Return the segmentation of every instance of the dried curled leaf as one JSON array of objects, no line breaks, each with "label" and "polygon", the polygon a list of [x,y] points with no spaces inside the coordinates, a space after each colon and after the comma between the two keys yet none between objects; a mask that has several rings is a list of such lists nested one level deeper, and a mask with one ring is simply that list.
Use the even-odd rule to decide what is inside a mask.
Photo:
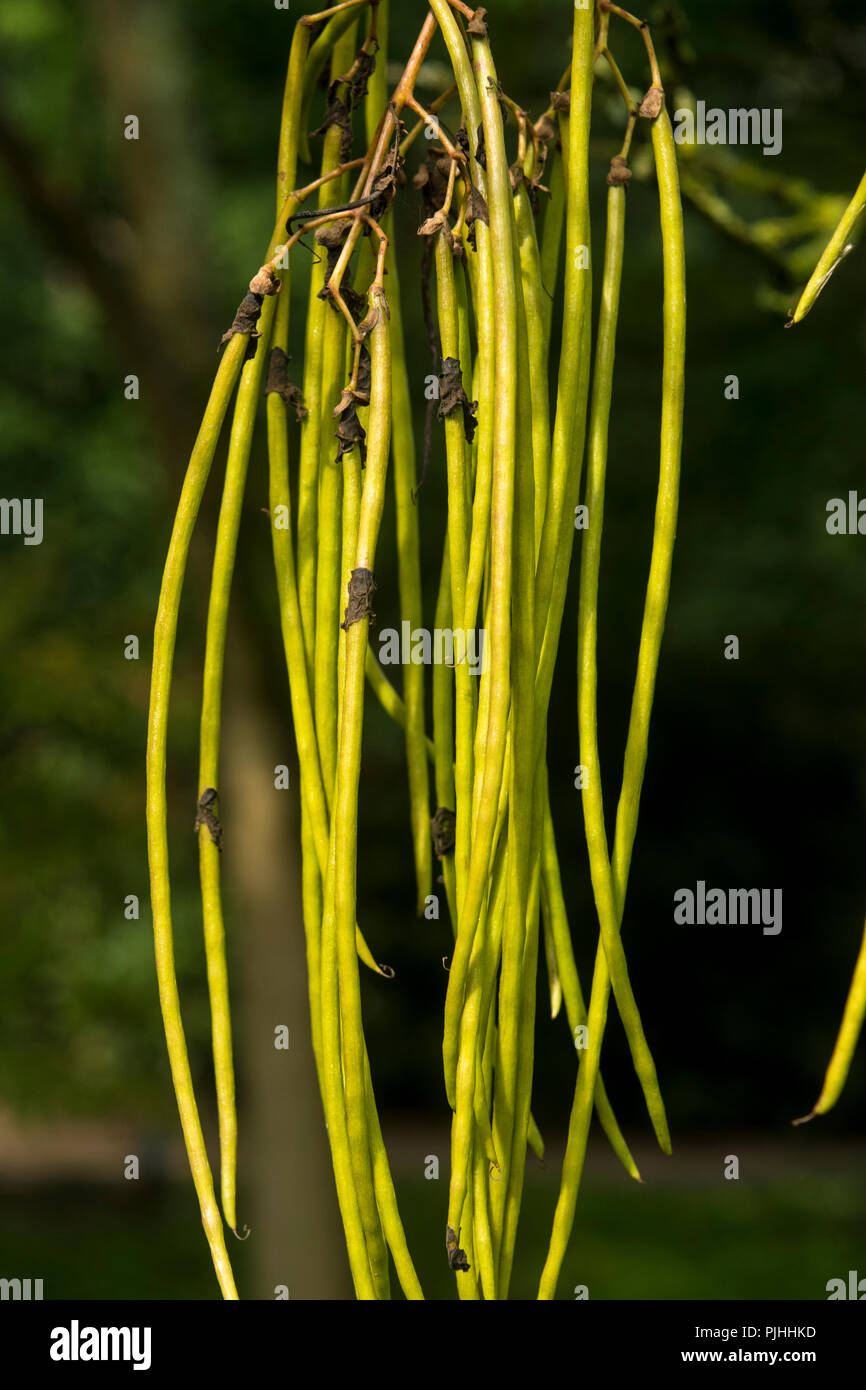
[{"label": "dried curled leaf", "polygon": [[470,1266],[465,1251],[459,1247],[459,1232],[455,1233],[449,1225],[446,1229],[446,1248],[449,1266],[454,1271],[469,1272]]},{"label": "dried curled leaf", "polygon": [[367,450],[366,445],[366,433],[357,416],[357,403],[353,398],[346,406],[335,435],[338,440],[338,450],[335,461],[339,463],[346,454],[350,453],[357,447],[360,453],[362,466],[366,463]]},{"label": "dried curled leaf", "polygon": [[370,205],[370,215],[376,222],[380,221],[395,195],[398,184],[398,176],[403,163],[399,150],[400,140],[405,136],[405,127],[398,120],[395,138],[389,157],[374,180],[370,191],[373,195]]},{"label": "dried curled leaf", "polygon": [[454,812],[444,807],[439,807],[431,821],[431,832],[435,853],[440,860],[454,849],[456,841],[456,817]]},{"label": "dried curled leaf", "polygon": [[425,162],[419,168],[412,181],[414,187],[421,191],[427,216],[432,216],[443,206],[447,192],[450,167],[450,158],[439,155],[432,151],[428,151]]},{"label": "dried curled leaf", "polygon": [[565,91],[555,91],[550,93],[551,106],[554,111],[562,111],[567,114],[570,110],[570,90]]},{"label": "dried curled leaf", "polygon": [[275,347],[270,350],[267,381],[264,394],[275,393],[280,395],[287,407],[295,408],[296,418],[299,422],[307,418],[308,413],[301,390],[289,380],[288,369],[289,358],[281,347]]},{"label": "dried curled leaf", "polygon": [[439,376],[440,395],[439,418],[450,417],[458,408],[462,409],[465,439],[468,443],[472,444],[477,426],[478,401],[470,402],[463,387],[460,363],[456,358],[444,358]]},{"label": "dried curled leaf", "polygon": [[476,153],[476,162],[483,170],[487,170],[485,136],[483,123],[479,123],[476,135],[477,140]]},{"label": "dried curled leaf", "polygon": [[372,361],[367,347],[362,344],[359,362],[356,386],[356,395],[361,403],[365,404],[369,403],[372,381]]},{"label": "dried curled leaf", "polygon": [[351,217],[341,217],[329,222],[316,229],[315,234],[315,241],[329,250],[342,247],[347,237],[352,224]]},{"label": "dried curled leaf", "polygon": [[490,221],[487,203],[480,191],[474,185],[470,185],[470,190],[466,209],[465,222],[467,229],[467,238],[474,251],[476,248],[476,238],[475,223],[480,221],[489,226]]},{"label": "dried curled leaf", "polygon": [[342,164],[351,156],[352,142],[351,107],[336,94],[339,84],[335,83],[329,89],[324,123],[317,130],[310,132],[310,139],[323,135],[333,127],[339,128],[341,134],[339,159]]},{"label": "dried curled leaf", "polygon": [[[344,283],[340,288],[340,296],[349,311],[354,323],[358,324],[365,314],[367,306],[366,297],[351,286]],[[334,300],[330,285],[331,277],[335,268],[340,255],[340,248],[331,248],[328,254],[328,263],[326,269],[324,286],[318,293],[317,298],[324,300],[329,300],[335,312],[341,313],[339,306]]]},{"label": "dried curled leaf", "polygon": [[256,345],[255,340],[261,335],[256,326],[261,313],[263,295],[250,291],[240,303],[231,326],[223,335],[220,341],[219,347],[223,346],[231,337],[238,333],[250,335],[250,345],[248,356],[254,356]]},{"label": "dried curled leaf", "polygon": [[369,405],[372,376],[372,364],[368,349],[362,345],[359,360],[357,377],[354,388],[350,385],[343,389],[339,402],[333,411],[333,417],[341,419],[336,434],[338,441],[338,451],[335,462],[340,462],[344,455],[352,452],[355,447],[359,448],[362,466],[366,464],[366,433],[357,416],[358,407]]},{"label": "dried curled leaf", "polygon": [[202,792],[197,805],[197,813],[193,831],[197,833],[200,826],[204,825],[208,830],[211,840],[221,853],[223,833],[221,824],[213,809],[214,805],[218,802],[218,791],[214,788],[207,788]]},{"label": "dried curled leaf", "polygon": [[360,51],[356,60],[353,77],[349,89],[349,106],[350,112],[356,110],[367,95],[369,79],[373,75],[376,65],[376,55],[379,45],[375,36],[371,36],[368,41],[371,45],[369,50],[365,47]]},{"label": "dried curled leaf", "polygon": [[373,571],[363,568],[357,568],[352,570],[348,586],[348,601],[341,627],[347,631],[350,626],[366,617],[375,618],[371,605],[373,592],[376,588]]}]

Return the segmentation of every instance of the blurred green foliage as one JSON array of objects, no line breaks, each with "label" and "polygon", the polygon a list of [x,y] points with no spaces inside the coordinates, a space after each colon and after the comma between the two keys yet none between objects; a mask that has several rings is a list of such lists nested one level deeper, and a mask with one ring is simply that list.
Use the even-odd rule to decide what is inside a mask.
[{"label": "blurred green foliage", "polygon": [[[155,995],[143,831],[143,768],[150,632],[178,481],[215,362],[214,348],[269,235],[277,123],[292,14],[216,0],[206,5],[8,0],[0,12],[0,146],[11,129],[28,153],[25,178],[0,173],[0,293],[8,326],[0,341],[0,463],[3,495],[45,498],[45,539],[40,548],[0,539],[0,776],[0,1102],[23,1112],[121,1113],[172,1124],[173,1106]],[[866,540],[826,535],[825,501],[866,485],[861,454],[866,291],[863,253],[850,257],[805,326],[789,334],[760,304],[767,266],[690,210],[687,224],[690,312],[683,498],[673,593],[626,924],[633,977],[676,1131],[743,1123],[781,1125],[815,1098],[841,1010],[866,908],[866,703],[863,698]],[[659,47],[676,80],[715,106],[782,106],[784,147],[775,162],[736,152],[832,199],[848,196],[861,174],[866,27],[859,4],[809,0],[755,6],[737,0],[726,6],[688,5],[689,33]],[[650,543],[656,475],[661,289],[653,184],[635,179],[630,196],[600,610],[602,753],[612,804],[625,730]],[[367,934],[399,973],[392,986],[364,978],[373,1072],[386,1105],[441,1112],[439,1033],[449,926],[414,920],[401,736],[371,707],[362,806],[361,912]],[[170,784],[178,956],[185,1015],[198,1074],[209,1075],[207,1017],[191,825],[202,639],[203,573],[193,568],[179,646]],[[551,720],[551,781],[580,962],[588,976],[596,936],[571,769],[577,761],[572,612],[569,608]],[[570,5],[498,0],[488,8],[504,88],[537,115],[566,62]],[[781,937],[673,927],[672,893],[696,882],[783,887],[786,916]],[[281,718],[287,710],[267,549],[257,513],[267,498],[260,439],[251,477],[237,613],[265,658]],[[575,1067],[564,1021],[551,1026],[540,1012],[537,1111],[543,1126],[565,1127]],[[409,189],[398,222],[412,379],[421,420],[426,361],[418,284],[417,200]],[[423,488],[424,570],[432,613],[442,534],[442,469]],[[47,189],[100,256],[98,285],[32,198]],[[605,1073],[625,1121],[644,1124],[621,1038],[614,1023]],[[863,1131],[866,1070],[861,1056],[829,1131]],[[592,236],[600,247],[606,149],[617,123],[601,115]],[[392,54],[406,53],[424,7],[401,0],[392,17]],[[380,626],[394,621],[394,551],[383,544]],[[122,118],[140,98],[154,112],[137,145],[122,140]],[[627,33],[616,45],[630,82],[646,81],[639,41]],[[750,221],[772,216],[776,200],[752,194],[737,205]],[[124,375],[142,371],[141,401],[123,400]],[[741,637],[740,662],[722,660],[725,634]],[[123,660],[125,635],[140,635],[141,660]],[[304,289],[293,289],[298,360]],[[124,919],[124,898],[140,896],[140,920]],[[739,376],[740,400],[724,399],[724,378]],[[168,276],[175,254],[188,270]]]}]

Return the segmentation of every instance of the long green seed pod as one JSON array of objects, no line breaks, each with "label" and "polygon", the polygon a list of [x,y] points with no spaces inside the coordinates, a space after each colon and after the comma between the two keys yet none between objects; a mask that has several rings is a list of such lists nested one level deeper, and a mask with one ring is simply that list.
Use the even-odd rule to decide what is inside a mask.
[{"label": "long green seed pod", "polygon": [[368,1058],[366,1064],[367,1087],[366,1092],[367,1117],[373,1166],[375,1194],[385,1237],[393,1259],[398,1280],[406,1298],[410,1301],[423,1301],[424,1294],[408,1249],[403,1224],[399,1212],[396,1195],[373,1093]]},{"label": "long green seed pod", "polygon": [[616,185],[608,189],[608,215],[602,302],[598,331],[593,390],[586,500],[590,523],[583,539],[578,625],[578,709],[581,763],[586,769],[582,800],[591,877],[607,967],[635,1067],[660,1146],[669,1153],[670,1139],[655,1069],[629,979],[625,956],[619,934],[621,919],[608,850],[597,734],[597,649],[598,591],[603,521],[607,445],[625,231],[626,187]]},{"label": "long green seed pod", "polygon": [[599,1052],[606,1025],[609,994],[609,980],[601,946],[597,952],[591,989],[587,1028],[590,1046],[579,1070],[570,1120],[559,1195],[555,1212],[551,1239],[540,1281],[538,1295],[540,1302],[555,1299],[557,1282],[573,1226],[575,1210],[582,1172],[593,1102],[593,1093],[597,1070],[597,1061],[594,1055],[597,1039]]},{"label": "long green seed pod", "polygon": [[[416,483],[416,454],[404,336],[399,271],[396,255],[392,255],[389,267],[389,300],[391,320],[393,375],[392,450],[400,612],[412,631],[423,627],[423,613],[418,510],[414,498]],[[431,892],[433,855],[429,818],[430,789],[425,730],[425,673],[422,664],[409,663],[403,667],[404,721],[411,826],[417,890],[416,910],[420,916]],[[380,116],[387,103],[386,63],[388,50],[389,0],[379,0],[376,16],[379,49],[365,104],[368,144],[373,144]],[[393,219],[389,211],[382,228],[393,242]],[[378,664],[370,652],[367,665],[368,673]]]},{"label": "long green seed pod", "polygon": [[[327,400],[324,373],[324,350],[327,330],[337,333],[336,311],[320,297],[325,286],[326,258],[321,257],[314,261],[311,271],[306,328],[303,391],[307,414],[302,426],[298,480],[297,569],[304,641],[310,685],[314,690],[316,672],[314,655],[316,636],[319,475],[323,436],[334,433],[328,413],[335,403]],[[349,11],[334,18],[346,21],[330,41],[332,80],[344,74],[350,65],[355,49],[357,15]],[[325,134],[321,168],[322,177],[339,165],[340,129],[332,126]],[[318,197],[319,208],[325,208],[340,200],[332,181],[321,186]],[[334,788],[323,768],[328,805]]]},{"label": "long green seed pod", "polygon": [[[624,243],[626,189],[620,186],[608,188],[608,215],[601,313],[599,322],[589,438],[589,460],[586,498],[591,522],[582,546],[578,630],[578,705],[581,762],[586,768],[582,797],[593,888],[604,947],[597,950],[590,1009],[589,1044],[579,1070],[565,1161],[551,1244],[542,1279],[542,1290],[547,1287],[557,1259],[561,1260],[571,1230],[587,1142],[603,1034],[597,1025],[600,1015],[606,1019],[613,949],[606,949],[618,926],[604,821],[596,726],[597,716],[596,652],[598,585],[600,562],[608,431]],[[632,1029],[629,1039],[636,1066],[643,1062],[641,1029],[634,1044],[633,1015],[627,1016]],[[622,975],[624,957],[612,967]]]},{"label": "long green seed pod", "polygon": [[246,354],[249,335],[236,333],[229,341],[221,361],[190,460],[177,511],[164,570],[155,627],[147,742],[147,835],[155,954],[160,1001],[172,1076],[187,1153],[216,1274],[224,1298],[233,1300],[238,1297],[224,1238],[222,1220],[216,1199],[191,1076],[175,971],[169,870],[165,773],[169,705],[180,600],[191,539],[227,407]]},{"label": "long green seed pod", "polygon": [[[578,1029],[587,1026],[587,1013],[574,955],[561,882],[552,817],[548,801],[545,811],[542,860],[542,885],[547,901],[551,934],[555,951],[558,976],[561,982],[569,1030],[580,1060],[582,1050],[578,1046]],[[599,1072],[595,1093],[595,1103],[599,1121],[614,1151],[632,1178],[641,1182],[640,1173],[618,1125]]]},{"label": "long green seed pod", "polygon": [[[682,436],[685,346],[685,297],[684,244],[675,147],[669,118],[664,107],[653,123],[652,138],[659,187],[664,276],[664,354],[659,486],[651,563],[614,842],[612,874],[617,912],[621,921],[646,757],[649,717],[670,585],[670,574],[676,523]],[[539,1298],[552,1299],[571,1230],[584,1158],[598,1059],[607,1013],[609,982],[607,963],[599,947],[593,981],[588,1018],[589,1050],[578,1075],[561,1186],[548,1255],[539,1288]]]},{"label": "long green seed pod", "polygon": [[484,1153],[476,1145],[473,1168],[473,1246],[482,1296],[485,1301],[493,1301],[496,1297],[495,1267],[493,1257],[493,1246],[489,1223],[487,1182],[489,1165]]},{"label": "long green seed pod", "polygon": [[278,150],[276,196],[276,211],[278,217],[294,185],[296,175],[298,154],[298,143],[301,132],[300,96],[304,79],[309,69],[310,30],[306,24],[298,24],[294,30],[284,90]]},{"label": "long green seed pod", "polygon": [[617,813],[613,861],[616,896],[622,914],[638,818],[640,797],[646,764],[650,719],[660,652],[670,592],[670,582],[677,523],[682,443],[685,369],[686,297],[684,234],[675,145],[670,120],[664,108],[652,124],[652,139],[660,201],[660,219],[664,272],[664,328],[660,468],[652,550],[632,706],[624,761],[622,787]]},{"label": "long green seed pod", "polygon": [[[398,563],[398,583],[401,617],[415,630],[423,626],[423,613],[418,510],[413,498],[416,481],[416,458],[396,255],[389,266],[393,371],[392,455]],[[405,728],[410,810],[417,889],[417,913],[421,914],[431,889],[432,873],[432,847],[429,823],[429,777],[425,739],[425,674],[423,665],[410,663],[403,667],[403,687],[406,716]],[[391,237],[390,215],[383,230]]]},{"label": "long green seed pod", "polygon": [[[523,292],[518,292],[518,438],[514,538],[514,584],[512,658],[511,756],[508,827],[510,880],[503,939],[499,997],[499,1042],[494,1112],[494,1141],[506,1164],[506,1181],[494,1187],[490,1209],[494,1246],[498,1255],[498,1285],[501,1297],[506,1297],[525,1165],[534,1042],[535,980],[538,939],[537,895],[534,914],[529,910],[531,874],[540,848],[542,817],[534,814],[533,789],[540,764],[535,759],[535,641],[533,612],[536,551],[535,527],[538,520],[538,474],[546,475],[546,465],[539,466],[534,418],[530,339],[527,322],[532,305],[525,305]],[[515,247],[515,274],[520,275],[521,264]],[[541,486],[542,513],[547,489]],[[521,198],[519,189],[514,202],[519,211]],[[526,981],[532,976],[531,1000]],[[547,449],[546,438],[539,447]]]},{"label": "long green seed pod", "polygon": [[[309,814],[308,832],[322,883],[326,874],[329,837],[328,807],[321,772],[310,688],[305,664],[299,590],[295,567],[291,525],[291,497],[289,484],[285,413],[285,405],[275,390],[268,395],[268,426],[270,469],[270,512],[281,626],[289,677],[294,729],[301,774],[303,804]],[[387,976],[389,972],[377,964],[360,930],[356,927],[356,944],[359,957],[376,973]],[[308,941],[308,949],[314,949],[314,944]]]},{"label": "long green seed pod", "polygon": [[790,327],[800,322],[811,310],[817,298],[842,260],[852,248],[847,241],[866,206],[866,175],[865,173],[856,191],[845,210],[816,266],[786,327]]},{"label": "long green seed pod", "polygon": [[[449,570],[452,615],[456,618],[465,611],[465,592],[469,539],[468,455],[462,411],[458,409],[444,418],[444,427],[447,465]],[[472,776],[472,744],[474,709],[472,678],[465,649],[462,657],[455,651],[455,782],[456,844],[454,857],[458,904],[464,892],[471,836]],[[435,259],[437,282],[437,301],[442,361],[457,361],[467,373],[469,364],[460,361],[460,319],[454,261],[449,234],[444,230],[435,234]],[[455,630],[467,640],[468,634],[458,625]]]},{"label": "long green seed pod", "polygon": [[[369,1197],[373,1195],[361,1003],[354,930],[356,903],[358,788],[360,771],[365,667],[369,622],[369,606],[353,612],[352,588],[345,623],[345,664],[338,768],[334,801],[333,820],[336,857],[333,879],[333,909],[336,929],[345,1103],[355,1180],[364,1214]],[[391,350],[387,300],[381,288],[374,283],[369,296],[370,310],[378,315],[370,337],[372,379],[367,460],[354,571],[372,575],[383,506],[390,437],[391,403]],[[387,1264],[380,1269],[380,1230],[372,1230],[365,1216],[365,1231],[374,1283],[378,1287],[387,1280]]]},{"label": "long green seed pod", "polygon": [[[323,1101],[336,1188],[351,1271],[357,1297],[364,1301],[378,1300],[382,1295],[386,1276],[385,1261],[374,1233],[368,1233],[369,1210],[373,1195],[372,1168],[361,1185],[357,1183],[352,1142],[350,1135],[344,1085],[344,1063],[341,1044],[341,1010],[336,916],[333,901],[336,854],[336,822],[332,821],[328,866],[324,884],[321,941],[321,1018]],[[380,1262],[373,1271],[369,1251],[374,1242]],[[362,1096],[365,1117],[367,1102],[365,1077]]]},{"label": "long green seed pod", "polygon": [[[462,1038],[460,1020],[473,941],[479,918],[490,861],[505,748],[510,691],[511,617],[511,545],[513,525],[516,434],[517,320],[513,249],[513,208],[501,113],[495,76],[488,44],[473,40],[473,52],[477,73],[477,100],[481,108],[487,162],[491,252],[495,268],[495,349],[494,374],[496,397],[494,486],[491,507],[490,617],[487,629],[488,673],[490,697],[483,765],[475,771],[483,789],[477,823],[473,828],[472,849],[465,895],[459,906],[459,927],[446,998],[443,1052],[446,1087],[450,1103],[456,1108],[460,1089],[463,1097],[463,1126],[459,1131],[462,1154],[459,1162],[452,1161],[452,1215],[465,1196],[474,1085],[476,1033],[472,1023]],[[445,0],[431,0],[431,7],[442,30],[463,99],[467,59],[462,37]],[[448,1225],[459,1228],[459,1214]],[[462,1080],[457,1079],[458,1056]]]},{"label": "long green seed pod", "polygon": [[546,883],[542,879],[541,892],[541,902],[543,938],[550,1004],[550,1016],[553,1021],[559,1016],[563,1003],[562,984],[559,976],[556,952],[556,945],[553,934],[551,912],[547,892]]},{"label": "long green seed pod", "polygon": [[461,901],[458,934],[446,1000],[444,1048],[446,1086],[456,1110],[452,1136],[452,1164],[448,1227],[458,1230],[469,1186],[473,1117],[479,1054],[480,996],[483,984],[479,969],[470,969],[493,849],[499,793],[505,756],[511,689],[510,675],[512,640],[511,594],[517,443],[517,397],[519,321],[515,258],[516,243],[513,205],[496,76],[487,41],[472,40],[486,149],[491,247],[495,269],[494,281],[496,334],[494,368],[496,399],[494,484],[491,505],[490,590],[487,629],[489,704],[483,762],[475,774],[481,793],[465,892]]},{"label": "long green seed pod", "polygon": [[472,507],[470,548],[465,593],[465,612],[462,623],[468,629],[473,628],[477,621],[488,554],[491,504],[493,480],[494,400],[493,356],[494,344],[494,306],[492,266],[489,254],[489,235],[486,226],[476,224],[477,252],[473,252],[464,241],[472,293],[478,346],[476,367],[477,395],[479,402],[479,414],[475,445],[475,483]]},{"label": "long green seed pod", "polygon": [[[338,306],[326,303],[322,347],[318,489],[317,507],[315,625],[313,692],[319,756],[326,798],[330,807],[333,794],[337,755],[337,704],[336,700],[341,590],[341,528],[343,463],[336,453],[333,414],[345,381],[347,324]],[[332,84],[350,66],[357,39],[357,24],[350,25],[334,47],[331,69]],[[343,132],[336,123],[325,132],[322,171],[338,166]],[[349,190],[346,175],[326,187],[326,202],[343,203]],[[338,87],[335,94],[344,100],[346,87]]]},{"label": "long green seed pod", "polygon": [[550,460],[550,428],[548,386],[548,341],[544,327],[545,304],[550,302],[544,291],[541,263],[529,193],[525,180],[521,180],[515,193],[514,200],[519,249],[521,283],[524,304],[527,342],[528,400],[529,404],[535,501],[535,539],[533,567],[540,547],[547,497]]},{"label": "long green seed pod", "polygon": [[[445,809],[453,814],[455,805],[454,742],[453,715],[453,685],[450,671],[441,662],[433,665],[432,682],[434,779],[437,810]],[[439,590],[433,623],[438,630],[445,630],[451,626],[452,616],[450,573],[450,546],[446,535],[441,568]],[[455,937],[458,929],[458,903],[453,849],[448,849],[440,856],[440,861],[451,921]]]},{"label": "long green seed pod", "polygon": [[[303,902],[313,1049],[321,1084],[320,952],[322,886],[327,864],[328,824],[304,650],[292,533],[292,512],[289,474],[286,402],[275,389],[267,394],[270,519],[281,628],[289,680],[294,733],[301,773]],[[274,349],[285,352],[288,344],[289,290],[278,301],[273,334]],[[321,858],[316,846],[322,845]]]},{"label": "long green seed pod", "polygon": [[[218,526],[208,610],[200,730],[199,796],[218,787],[218,776],[223,678],[229,604],[247,472],[275,308],[275,297],[265,299],[259,321],[260,334],[254,358],[243,367],[235,405]],[[198,832],[202,905],[220,1135],[222,1208],[228,1225],[236,1231],[237,1118],[224,926],[220,882],[220,844],[203,817]]]},{"label": "long green seed pod", "polygon": [[[597,950],[588,1028],[588,1044],[578,1074],[565,1161],[551,1242],[538,1297],[552,1297],[573,1221],[588,1137],[609,993],[610,974],[624,971],[624,957],[615,960],[612,937],[618,939],[618,923],[605,830],[597,738],[596,657],[597,610],[607,444],[623,251],[626,190],[622,186],[609,188],[607,229],[601,315],[599,322],[590,428],[587,494],[590,523],[582,549],[578,628],[579,675],[578,700],[581,763],[587,768],[582,795],[593,888],[604,947]],[[621,1006],[636,1067],[647,1066],[641,1027]]]},{"label": "long green seed pod", "polygon": [[[473,1190],[469,1189],[463,1209],[463,1224],[459,1232],[459,1243],[463,1245],[467,1268],[461,1272],[461,1276],[457,1282],[457,1290],[459,1301],[481,1301],[481,1289],[474,1246],[474,1215]],[[474,1143],[473,1154],[469,1157],[474,1173]],[[452,1119],[452,1129],[456,1122],[456,1114]]]},{"label": "long green seed pod", "polygon": [[[256,355],[242,373],[232,430],[219,523],[208,614],[200,740],[200,793],[217,788],[224,658],[229,600],[242,502],[260,388],[274,316],[274,302],[269,300],[261,316]],[[204,823],[199,828],[200,874],[220,1140],[222,1206],[228,1225],[236,1231],[237,1118],[224,926],[221,897],[219,848]],[[276,202],[278,215],[285,202],[296,172],[298,121],[297,93],[307,54],[310,32],[301,24],[294,32],[285,89],[279,141]],[[282,317],[288,322],[288,293]]]},{"label": "long green seed pod", "polygon": [[509,1165],[503,1226],[499,1252],[499,1297],[507,1298],[510,1285],[519,1216],[522,1202],[527,1144],[532,1144],[543,1156],[543,1142],[532,1120],[530,1107],[534,1061],[534,1035],[536,1011],[536,985],[539,930],[540,869],[539,856],[535,851],[541,840],[545,786],[539,770],[535,787],[535,803],[532,824],[532,875],[527,903],[525,941],[520,980],[520,1007],[512,1148]]},{"label": "long green seed pod", "polygon": [[866,1014],[866,929],[864,935],[846,1003],[838,1036],[825,1076],[820,1095],[810,1114],[792,1123],[801,1124],[819,1115],[826,1114],[837,1102],[846,1082]]},{"label": "long green seed pod", "polygon": [[[358,11],[371,0],[357,0],[357,4],[333,15],[309,48],[309,57],[305,66],[301,91],[301,158],[305,164],[312,161],[307,133],[309,108],[320,76],[336,45],[350,26],[356,25]],[[306,28],[309,20],[303,16],[298,26]],[[351,61],[351,54],[342,71],[346,69]]]}]

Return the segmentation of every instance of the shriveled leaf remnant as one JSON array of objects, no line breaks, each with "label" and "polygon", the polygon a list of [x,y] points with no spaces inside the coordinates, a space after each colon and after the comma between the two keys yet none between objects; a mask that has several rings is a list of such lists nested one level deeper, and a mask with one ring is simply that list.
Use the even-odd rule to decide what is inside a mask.
[{"label": "shriveled leaf remnant", "polygon": [[477,425],[478,401],[469,401],[463,386],[460,362],[453,358],[444,358],[439,376],[440,394],[439,418],[451,417],[458,409],[462,410],[464,431],[466,440],[469,444],[473,442]]}]

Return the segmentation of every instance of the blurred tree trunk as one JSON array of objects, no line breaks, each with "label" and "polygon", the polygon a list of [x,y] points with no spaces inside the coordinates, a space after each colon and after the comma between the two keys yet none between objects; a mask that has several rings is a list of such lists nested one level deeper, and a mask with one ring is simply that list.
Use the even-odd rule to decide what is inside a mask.
[{"label": "blurred tree trunk", "polygon": [[[241,1103],[239,1222],[248,1221],[256,1251],[256,1298],[273,1298],[275,1285],[286,1284],[291,1298],[328,1299],[352,1297],[311,1043],[298,855],[299,811],[290,732],[255,695],[256,659],[235,620],[229,644],[224,736],[222,814],[226,840],[225,871],[233,905],[228,922],[231,955],[240,965],[235,1039]],[[293,787],[287,792],[274,787],[274,767],[289,762]],[[289,1029],[289,1050],[277,1050],[274,1031],[280,1024]]]}]

